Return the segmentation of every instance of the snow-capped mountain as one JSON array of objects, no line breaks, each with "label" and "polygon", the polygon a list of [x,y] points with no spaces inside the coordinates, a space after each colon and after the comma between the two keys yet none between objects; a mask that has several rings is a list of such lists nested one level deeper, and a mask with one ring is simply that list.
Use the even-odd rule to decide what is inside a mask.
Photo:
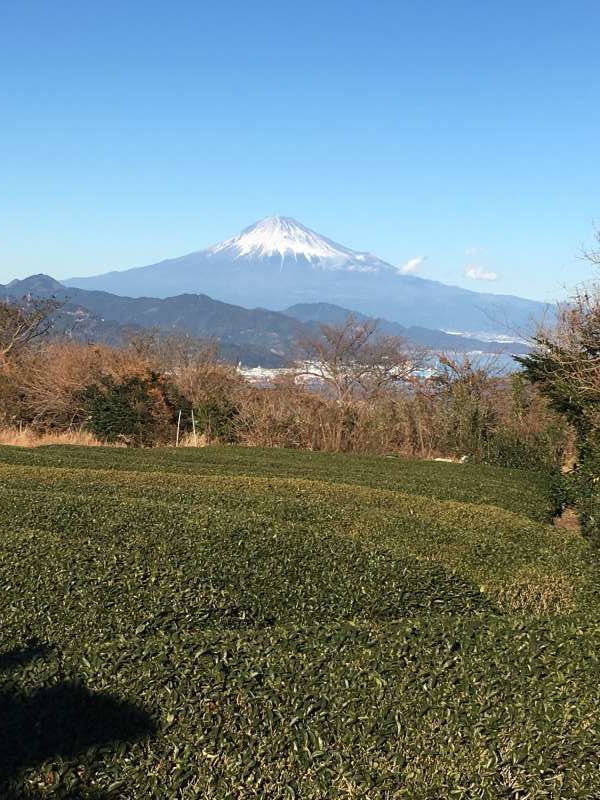
[{"label": "snow-capped mountain", "polygon": [[309,229],[291,217],[277,216],[270,216],[243,230],[240,234],[205,250],[208,257],[228,258],[232,260],[261,261],[273,258],[279,259],[281,266],[287,260],[309,264],[314,267],[331,270],[341,269],[362,272],[375,272],[394,268],[373,255],[349,249]]},{"label": "snow-capped mountain", "polygon": [[397,268],[369,253],[348,248],[308,228],[290,217],[271,215],[221,243],[186,255],[147,266],[65,281],[66,285],[130,296],[169,297],[184,293],[203,293],[219,300],[247,307],[260,307],[281,310],[298,303],[332,303],[354,309],[369,316],[388,319],[403,325],[505,334],[530,330],[533,319],[540,319],[547,309],[544,304],[515,297],[479,293],[410,275],[401,274]]}]

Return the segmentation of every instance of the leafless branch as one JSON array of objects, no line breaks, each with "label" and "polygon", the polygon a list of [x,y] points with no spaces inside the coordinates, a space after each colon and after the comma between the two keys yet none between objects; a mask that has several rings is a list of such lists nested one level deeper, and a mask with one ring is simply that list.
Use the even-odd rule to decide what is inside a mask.
[{"label": "leafless branch", "polygon": [[0,363],[4,364],[13,359],[33,341],[44,336],[51,330],[53,323],[52,316],[59,306],[55,300],[37,300],[27,297],[21,302],[5,302],[0,305]]},{"label": "leafless branch", "polygon": [[311,377],[328,387],[339,402],[345,402],[356,394],[372,397],[396,385],[410,382],[422,367],[425,359],[425,351],[409,347],[408,343],[400,337],[378,335],[377,322],[373,320],[359,321],[350,314],[343,323],[337,326],[320,325],[320,336],[300,339],[299,346],[301,367],[296,375]]}]

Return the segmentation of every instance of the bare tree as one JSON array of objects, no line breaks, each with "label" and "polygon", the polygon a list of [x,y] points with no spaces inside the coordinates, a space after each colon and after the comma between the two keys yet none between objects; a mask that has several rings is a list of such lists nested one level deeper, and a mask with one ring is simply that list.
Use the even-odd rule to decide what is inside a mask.
[{"label": "bare tree", "polygon": [[154,369],[168,375],[190,401],[193,408],[197,410],[206,403],[223,405],[228,398],[232,398],[245,382],[235,366],[225,362],[220,358],[218,342],[210,339],[201,339],[184,332],[171,333],[158,330],[141,331],[128,338],[128,349]]},{"label": "bare tree", "polygon": [[219,347],[217,341],[195,337],[184,331],[172,332],[154,328],[146,330],[132,332],[125,335],[125,344],[136,356],[161,371],[175,373],[182,369],[189,368],[199,364],[214,363],[219,362]]},{"label": "bare tree", "polygon": [[354,396],[373,397],[390,388],[413,381],[425,362],[425,351],[410,347],[402,337],[379,335],[376,320],[359,321],[351,314],[338,326],[320,325],[320,335],[310,338],[302,338],[297,342],[302,365],[297,375],[315,379],[328,388],[339,402],[346,402]]},{"label": "bare tree", "polygon": [[600,267],[600,229],[596,227],[595,234],[595,244],[590,248],[584,247],[582,251],[582,258],[597,267]]},{"label": "bare tree", "polygon": [[55,300],[38,300],[27,297],[21,302],[12,303],[7,301],[0,304],[0,366],[5,365],[11,360],[17,357],[31,342],[44,336],[51,330],[53,323],[52,316],[59,306]]}]

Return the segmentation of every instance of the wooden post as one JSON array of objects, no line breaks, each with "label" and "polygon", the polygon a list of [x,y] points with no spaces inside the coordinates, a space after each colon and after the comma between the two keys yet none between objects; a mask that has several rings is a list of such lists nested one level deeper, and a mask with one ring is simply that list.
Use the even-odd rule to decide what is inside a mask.
[{"label": "wooden post", "polygon": [[176,447],[180,446],[179,445],[180,432],[181,416],[182,414],[181,409],[179,411],[177,424],[176,443]]},{"label": "wooden post", "polygon": [[198,446],[197,439],[196,427],[194,413],[193,408],[191,413],[192,417],[193,434],[194,438],[194,446],[196,447]]}]

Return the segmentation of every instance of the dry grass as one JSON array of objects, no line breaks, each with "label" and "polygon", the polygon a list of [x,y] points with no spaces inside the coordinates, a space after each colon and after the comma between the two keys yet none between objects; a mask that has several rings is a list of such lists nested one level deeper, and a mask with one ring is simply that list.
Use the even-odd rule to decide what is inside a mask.
[{"label": "dry grass", "polygon": [[71,430],[53,433],[39,433],[28,427],[21,428],[6,426],[0,428],[0,445],[27,447],[33,447],[47,445],[59,445],[104,446],[107,444],[97,439],[91,434],[83,430]]},{"label": "dry grass", "polygon": [[561,515],[555,518],[553,523],[556,528],[565,533],[573,535],[577,535],[581,533],[581,526],[578,513],[572,508],[566,508]]},{"label": "dry grass", "polygon": [[189,432],[181,435],[179,442],[179,447],[189,448],[192,447],[207,447],[210,443],[208,437],[204,434],[197,433],[195,437],[194,434]]}]

